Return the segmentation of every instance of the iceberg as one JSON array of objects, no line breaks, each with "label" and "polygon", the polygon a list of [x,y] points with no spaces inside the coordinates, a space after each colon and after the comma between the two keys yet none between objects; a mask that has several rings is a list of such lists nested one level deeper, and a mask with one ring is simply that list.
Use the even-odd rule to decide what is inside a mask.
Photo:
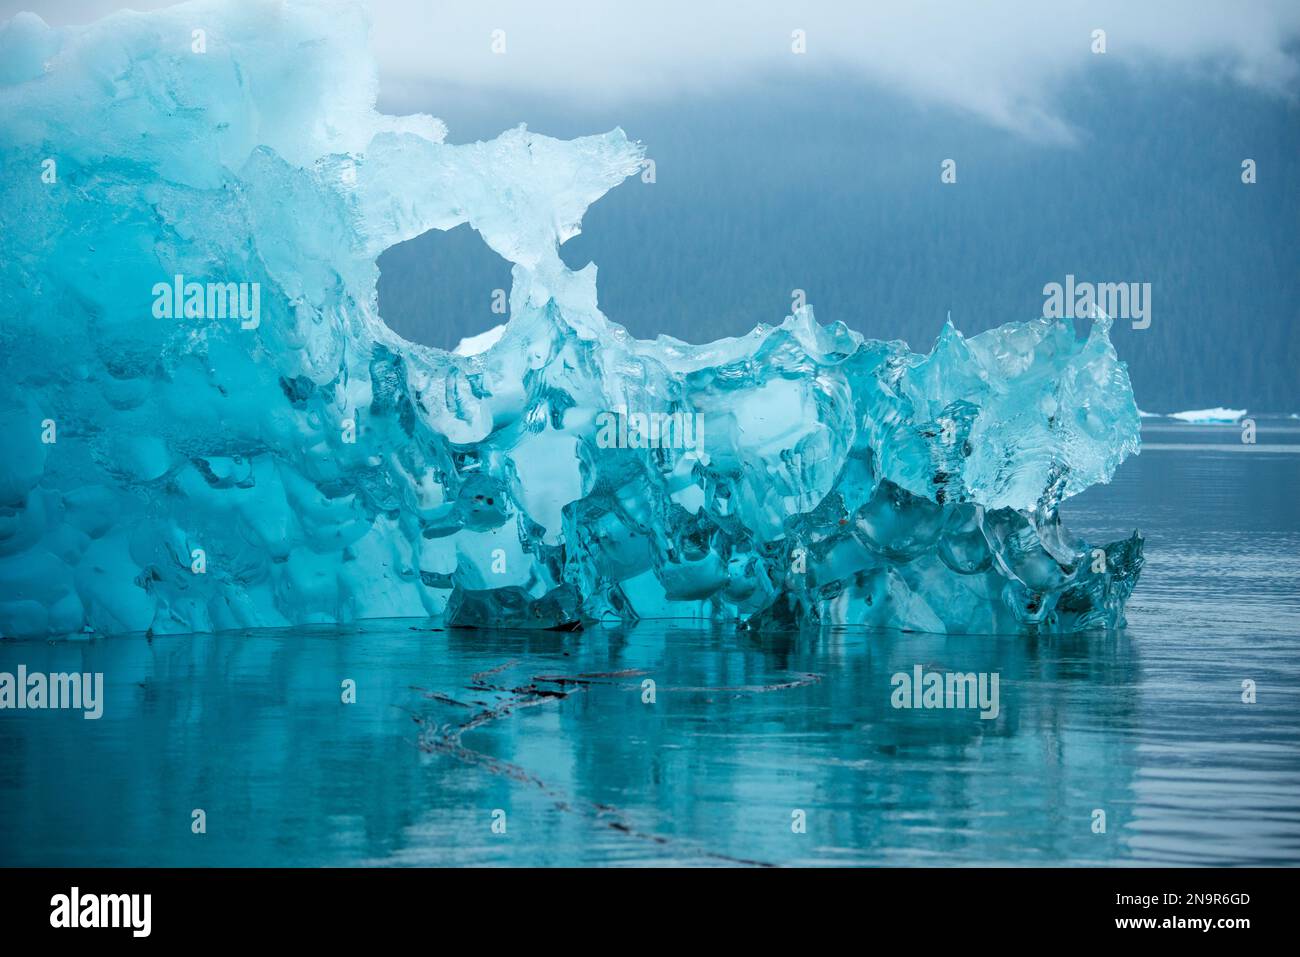
[{"label": "iceberg", "polygon": [[[88,26],[53,29],[26,13],[0,26],[0,324],[3,401],[12,414],[0,458],[0,631],[7,636],[190,632],[434,616],[453,626],[569,628],[612,619],[680,618],[738,622],[756,631],[828,624],[957,633],[1062,632],[1117,626],[1143,563],[1141,536],[1095,547],[1066,531],[1059,514],[1063,501],[1110,476],[1139,446],[1138,408],[1104,316],[1078,331],[1071,319],[1013,322],[967,339],[949,322],[928,354],[864,337],[841,322],[819,325],[810,306],[747,335],[704,344],[636,339],[598,310],[595,265],[570,270],[557,254],[595,200],[642,167],[643,148],[619,130],[563,142],[519,126],[488,142],[454,145],[436,118],[379,114],[365,8],[336,0],[198,2],[146,14],[125,11]],[[378,315],[376,256],[396,243],[467,222],[513,266],[508,321],[499,334],[450,353],[401,340]]]},{"label": "iceberg", "polygon": [[1206,409],[1194,410],[1171,413],[1169,417],[1186,423],[1197,424],[1233,424],[1246,415],[1247,409],[1231,409],[1220,407]]}]

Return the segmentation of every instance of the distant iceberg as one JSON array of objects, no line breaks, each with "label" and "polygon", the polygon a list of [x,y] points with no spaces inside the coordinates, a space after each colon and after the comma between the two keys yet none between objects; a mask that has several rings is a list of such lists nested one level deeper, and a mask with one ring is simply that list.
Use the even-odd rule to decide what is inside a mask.
[{"label": "distant iceberg", "polygon": [[[517,127],[488,142],[451,145],[436,118],[379,114],[364,10],[335,0],[232,4],[210,0],[55,30],[31,16],[0,26],[0,51],[27,50],[0,70],[0,220],[23,227],[0,230],[0,398],[11,422],[0,434],[0,630],[5,636],[140,631],[176,633],[432,615],[452,625],[568,628],[605,619],[682,618],[778,630],[823,623],[966,634],[1073,631],[1118,625],[1143,563],[1140,535],[1097,547],[1066,531],[1059,505],[1112,474],[1140,446],[1138,408],[1102,316],[1080,337],[1073,323],[1040,318],[965,337],[949,323],[928,354],[815,321],[811,308],[737,338],[696,346],[666,337],[640,342],[598,309],[595,265],[572,271],[558,256],[592,202],[642,168],[643,148],[619,130],[565,142]],[[508,325],[465,341],[456,354],[409,343],[390,331],[377,312],[377,256],[397,243],[467,222],[513,266]]]},{"label": "distant iceberg", "polygon": [[1169,417],[1186,423],[1199,424],[1233,424],[1246,415],[1247,410],[1217,407],[1208,409],[1195,410],[1172,413]]}]

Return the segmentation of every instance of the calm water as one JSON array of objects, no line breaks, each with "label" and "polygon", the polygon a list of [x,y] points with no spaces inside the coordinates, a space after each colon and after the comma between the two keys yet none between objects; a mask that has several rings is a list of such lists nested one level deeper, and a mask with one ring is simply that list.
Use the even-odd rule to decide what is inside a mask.
[{"label": "calm water", "polygon": [[[1148,561],[1123,634],[1049,640],[826,632],[758,640],[729,630],[659,624],[568,634],[445,632],[412,622],[246,635],[0,643],[0,670],[103,671],[106,705],[99,722],[71,712],[0,711],[0,862],[11,865],[561,864],[758,863],[789,864],[1295,864],[1300,856],[1300,422],[1262,419],[1258,447],[1243,449],[1237,428],[1148,424],[1144,454],[1124,465],[1112,486],[1091,490],[1066,506],[1068,524],[1098,542],[1143,530]],[[893,709],[890,676],[918,664],[932,670],[1000,673],[1000,714],[989,721],[974,711]],[[340,683],[356,681],[357,703],[341,704]],[[194,808],[207,814],[207,834],[190,833]],[[1243,679],[1256,682],[1257,703],[1241,702]],[[656,702],[642,703],[644,679],[656,682]],[[1093,809],[1106,812],[1106,832],[1093,833]],[[791,830],[795,811],[804,811],[806,833]],[[505,834],[492,832],[496,810],[504,812]]]}]

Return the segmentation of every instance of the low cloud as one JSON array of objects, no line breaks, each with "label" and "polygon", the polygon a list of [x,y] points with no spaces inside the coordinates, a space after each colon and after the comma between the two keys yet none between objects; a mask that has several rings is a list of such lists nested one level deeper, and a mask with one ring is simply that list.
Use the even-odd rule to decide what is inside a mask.
[{"label": "low cloud", "polygon": [[[800,70],[852,76],[921,101],[965,110],[994,125],[1039,139],[1070,140],[1071,124],[1055,109],[1055,96],[1072,78],[1101,61],[1092,51],[1094,29],[1106,31],[1106,56],[1139,73],[1146,67],[1182,66],[1199,73],[1215,72],[1268,93],[1291,95],[1300,76],[1295,47],[1300,34],[1300,4],[1287,0],[1240,3],[1160,0],[1075,3],[1010,0],[988,5],[956,0],[898,3],[828,2],[723,4],[684,0],[629,4],[592,0],[508,0],[486,4],[449,4],[397,0],[376,7],[374,37],[389,92],[450,83],[489,88],[520,88],[562,96],[602,100],[680,97],[716,89],[739,88],[756,75],[791,67],[792,30],[806,32],[807,51],[797,65]],[[492,30],[505,30],[506,55],[494,55],[489,47]]]}]

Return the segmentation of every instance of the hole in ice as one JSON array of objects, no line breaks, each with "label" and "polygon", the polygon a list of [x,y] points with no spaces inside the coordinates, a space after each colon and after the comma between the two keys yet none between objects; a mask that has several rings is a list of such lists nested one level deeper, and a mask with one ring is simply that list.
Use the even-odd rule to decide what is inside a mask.
[{"label": "hole in ice", "polygon": [[380,316],[393,331],[409,341],[450,351],[464,338],[480,335],[507,321],[511,264],[493,251],[469,225],[463,224],[446,232],[435,229],[386,250],[379,256],[378,304]]}]

